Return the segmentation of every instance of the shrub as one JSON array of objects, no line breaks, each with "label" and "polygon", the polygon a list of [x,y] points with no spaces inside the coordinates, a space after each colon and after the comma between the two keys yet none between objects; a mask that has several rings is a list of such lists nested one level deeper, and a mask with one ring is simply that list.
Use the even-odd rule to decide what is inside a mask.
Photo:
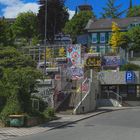
[{"label": "shrub", "polygon": [[19,101],[18,101],[16,97],[13,96],[13,97],[8,98],[5,106],[1,112],[0,115],[0,120],[4,123],[6,124],[8,120],[9,116],[10,115],[17,114],[21,114],[22,112]]},{"label": "shrub", "polygon": [[127,64],[126,64],[122,66],[121,66],[120,70],[123,71],[140,71],[140,66],[135,64],[129,63]]},{"label": "shrub", "polygon": [[47,108],[43,113],[44,117],[48,120],[53,120],[55,117],[55,112],[53,108]]}]

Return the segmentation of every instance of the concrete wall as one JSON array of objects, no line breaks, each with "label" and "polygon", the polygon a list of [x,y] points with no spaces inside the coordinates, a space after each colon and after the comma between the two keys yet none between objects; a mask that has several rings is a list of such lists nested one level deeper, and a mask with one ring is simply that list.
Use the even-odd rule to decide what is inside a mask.
[{"label": "concrete wall", "polygon": [[99,81],[97,79],[97,73],[91,72],[91,76],[90,89],[88,93],[87,91],[87,94],[83,97],[81,102],[79,102],[79,103],[74,110],[74,112],[72,113],[76,114],[80,114],[94,111],[96,107],[96,101],[97,95],[99,91],[98,88],[99,90]]},{"label": "concrete wall", "polygon": [[[99,73],[98,72],[99,79],[101,83],[101,85],[115,85],[126,84],[126,78],[125,75],[126,77],[126,72],[124,71],[119,71],[115,72],[111,71],[103,71]],[[133,72],[135,73],[135,84],[140,84],[140,72],[138,71]]]},{"label": "concrete wall", "polygon": [[43,80],[36,80],[38,81],[38,85],[36,90],[39,91],[31,94],[39,97],[40,97],[46,102],[49,104],[47,105],[52,107],[53,105],[53,100],[54,86],[54,80],[50,79],[47,79]]}]

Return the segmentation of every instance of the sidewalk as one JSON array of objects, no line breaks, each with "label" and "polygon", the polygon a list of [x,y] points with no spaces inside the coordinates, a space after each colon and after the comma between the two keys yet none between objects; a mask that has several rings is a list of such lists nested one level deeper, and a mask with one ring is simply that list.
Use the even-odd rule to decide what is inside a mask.
[{"label": "sidewalk", "polygon": [[96,112],[80,115],[63,115],[57,114],[57,115],[60,119],[52,121],[48,123],[38,126],[27,128],[16,128],[12,127],[11,129],[11,127],[5,128],[0,128],[0,140],[11,139],[16,137],[28,135],[35,134],[42,132],[49,131],[53,129],[57,128],[70,124],[75,123],[82,120],[95,116],[101,114],[113,111],[128,109],[130,109],[130,107],[122,107],[120,108],[110,107],[99,108]]}]

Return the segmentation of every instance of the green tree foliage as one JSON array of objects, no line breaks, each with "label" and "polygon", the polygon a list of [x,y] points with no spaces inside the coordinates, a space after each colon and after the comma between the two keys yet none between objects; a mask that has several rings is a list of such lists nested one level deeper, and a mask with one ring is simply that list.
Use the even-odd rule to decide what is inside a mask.
[{"label": "green tree foliage", "polygon": [[126,32],[122,32],[120,33],[120,37],[118,41],[117,42],[118,46],[119,46],[124,49],[131,50],[140,51],[140,27],[139,26],[135,26],[137,27],[134,27],[130,29]]},{"label": "green tree foliage", "polygon": [[31,57],[26,56],[19,53],[15,48],[8,47],[3,49],[2,47],[0,50],[0,66],[6,68],[12,68],[25,67],[29,67],[27,66],[34,67],[35,69],[36,64],[31,58]]},{"label": "green tree foliage", "polygon": [[121,48],[126,49],[127,49],[130,42],[130,39],[127,32],[121,32],[120,35],[120,39],[118,43]]},{"label": "green tree foliage", "polygon": [[16,69],[10,68],[4,70],[4,75],[0,82],[0,94],[1,98],[3,96],[7,98],[6,104],[2,110],[0,114],[2,120],[7,117],[11,114],[15,114],[24,113],[22,112],[30,113],[31,111],[31,92],[32,94],[35,90],[36,86],[36,79],[40,77],[41,76],[39,72],[32,68],[28,68],[20,68]]},{"label": "green tree foliage", "polygon": [[140,6],[135,6],[131,8],[130,8],[127,13],[127,17],[139,17],[140,15]]},{"label": "green tree foliage", "polygon": [[37,84],[36,79],[40,79],[42,76],[40,72],[35,69],[35,62],[29,57],[25,56],[21,54],[15,49],[6,47],[7,48],[1,48],[0,53],[0,97],[6,98],[6,102],[4,107],[1,110],[0,115],[0,119],[4,121],[5,121],[9,114],[16,114],[23,113],[21,112],[27,113],[31,112],[31,93],[35,92],[36,90],[36,86]]},{"label": "green tree foliage", "polygon": [[14,36],[11,26],[8,22],[5,21],[5,19],[1,19],[0,22],[0,45],[3,46],[1,45],[7,46],[8,45],[12,45],[14,41]]},{"label": "green tree foliage", "polygon": [[[66,0],[47,0],[47,10],[46,8],[47,17],[46,15],[47,19],[47,23],[46,24],[47,28],[46,32],[47,31],[46,35],[49,42],[52,43],[54,39],[54,35],[59,33],[61,32],[63,27],[64,27],[66,21],[68,20],[69,16],[68,12],[64,5],[65,1]],[[40,33],[43,40],[44,39],[45,29],[45,2],[46,0],[39,0],[39,4],[41,5],[39,10],[38,17]]]},{"label": "green tree foliage", "polygon": [[122,66],[121,66],[120,70],[125,71],[140,71],[140,66],[135,64],[129,63],[127,64],[126,64]]},{"label": "green tree foliage", "polygon": [[[20,105],[17,94],[17,89],[15,85],[13,88],[11,88],[9,92],[11,93],[9,97],[10,98],[7,98],[5,106],[3,106],[3,108],[1,112],[0,113],[0,120],[3,120],[1,121],[6,122],[8,120],[8,116],[12,114],[17,114],[22,113],[21,105]],[[5,90],[2,91],[5,92]]]},{"label": "green tree foliage", "polygon": [[101,13],[103,18],[117,18],[121,17],[124,13],[126,11],[120,11],[120,9],[122,6],[122,4],[117,5],[115,4],[116,0],[108,0],[106,5],[107,6],[103,8],[103,13]]},{"label": "green tree foliage", "polygon": [[33,38],[33,37],[38,36],[38,22],[36,14],[35,14],[32,12],[28,12],[24,13],[20,13],[16,19],[16,20],[12,26],[14,33],[16,36],[16,38],[24,38],[28,40],[28,41]]},{"label": "green tree foliage", "polygon": [[128,31],[128,36],[130,40],[130,45],[132,50],[140,51],[140,27],[139,26],[135,26],[137,27],[134,27]]},{"label": "green tree foliage", "polygon": [[[130,28],[127,32],[120,32],[119,39],[117,42],[118,46],[124,49],[134,50],[136,51],[140,51],[140,27],[138,26]],[[116,39],[115,40],[116,42]]]},{"label": "green tree foliage", "polygon": [[63,30],[66,34],[70,34],[74,42],[76,41],[76,37],[79,35],[83,34],[84,33],[84,29],[85,29],[87,22],[88,24],[89,19],[92,19],[90,18],[95,17],[93,13],[90,11],[81,11],[75,15],[71,20],[67,22]]}]

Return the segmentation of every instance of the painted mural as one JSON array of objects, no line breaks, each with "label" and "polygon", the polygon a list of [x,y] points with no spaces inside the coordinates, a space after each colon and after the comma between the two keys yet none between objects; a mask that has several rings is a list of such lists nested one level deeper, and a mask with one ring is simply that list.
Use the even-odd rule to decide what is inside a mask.
[{"label": "painted mural", "polygon": [[83,77],[83,68],[81,66],[81,45],[77,44],[78,45],[71,45],[67,47],[67,60],[68,64],[67,73],[71,79],[76,80],[77,80]]},{"label": "painted mural", "polygon": [[120,56],[104,56],[102,61],[102,65],[105,66],[112,66],[110,67],[115,66],[120,66],[121,63]]},{"label": "painted mural", "polygon": [[81,65],[81,46],[77,44],[78,45],[71,45],[67,47],[67,57],[68,61],[71,61],[69,62],[72,66],[76,66],[76,67]]}]

